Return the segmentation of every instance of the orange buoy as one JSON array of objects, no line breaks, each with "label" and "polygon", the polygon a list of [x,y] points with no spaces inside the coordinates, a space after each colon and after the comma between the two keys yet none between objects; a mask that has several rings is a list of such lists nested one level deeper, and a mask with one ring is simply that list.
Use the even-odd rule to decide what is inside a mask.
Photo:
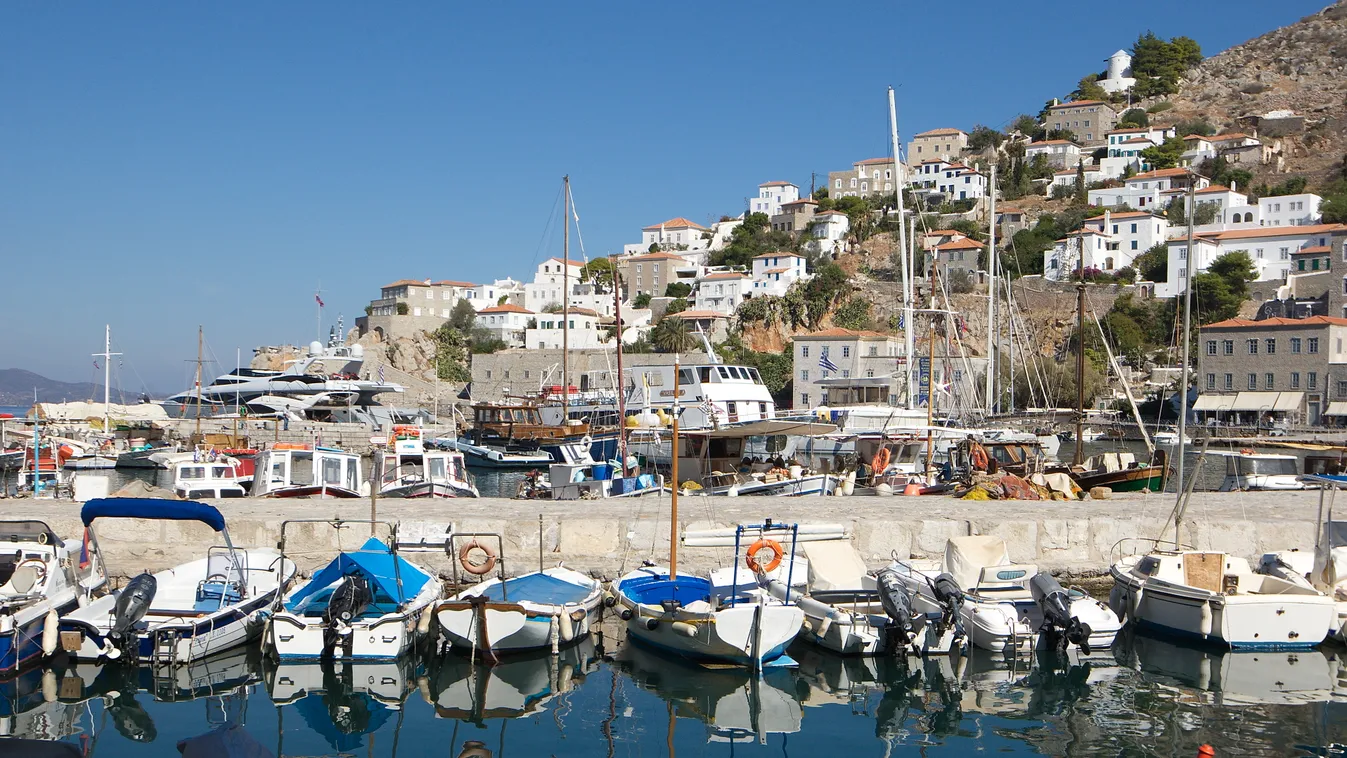
[{"label": "orange buoy", "polygon": [[891,460],[891,451],[886,447],[881,447],[872,459],[871,463],[873,476],[881,476],[887,469]]},{"label": "orange buoy", "polygon": [[923,487],[921,484],[914,482],[910,482],[904,487],[903,494],[906,496],[914,496],[921,495]]},{"label": "orange buoy", "polygon": [[[467,573],[480,576],[489,573],[497,564],[497,555],[488,545],[473,539],[461,547],[458,556],[460,565]],[[474,549],[480,549],[486,556],[486,560],[480,564],[473,563],[469,558],[469,554]]]},{"label": "orange buoy", "polygon": [[[760,538],[749,547],[745,557],[747,568],[755,573],[761,572],[769,572],[776,569],[780,564],[784,555],[784,550],[778,542],[769,538]],[[772,551],[773,557],[764,567],[760,565],[756,557],[757,552],[763,549],[768,549]]]},{"label": "orange buoy", "polygon": [[1197,755],[1201,758],[1207,756],[1214,757],[1216,754],[1213,747],[1208,744],[1203,744],[1198,749]]}]

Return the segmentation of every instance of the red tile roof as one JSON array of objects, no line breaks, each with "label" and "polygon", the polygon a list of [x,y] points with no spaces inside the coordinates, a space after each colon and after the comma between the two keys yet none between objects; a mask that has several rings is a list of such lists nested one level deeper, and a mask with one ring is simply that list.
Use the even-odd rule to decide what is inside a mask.
[{"label": "red tile roof", "polygon": [[443,280],[434,282],[435,285],[442,286],[448,286],[468,288],[472,288],[478,286],[472,283],[448,280]]},{"label": "red tile roof", "polygon": [[1324,233],[1347,232],[1347,225],[1339,224],[1320,224],[1314,225],[1271,227],[1261,227],[1256,229],[1223,231],[1203,234],[1202,237],[1211,240],[1220,240],[1254,238],[1270,238]]},{"label": "red tile roof", "polygon": [[478,312],[479,314],[509,313],[534,314],[534,312],[517,305],[508,303],[504,305],[491,306]]},{"label": "red tile roof", "polygon": [[938,251],[968,250],[973,249],[982,249],[983,245],[969,238],[964,237],[940,244],[934,248]]},{"label": "red tile roof", "polygon": [[1144,180],[1177,176],[1183,176],[1188,174],[1189,170],[1185,168],[1171,168],[1152,171],[1135,175],[1127,179],[1128,182],[1139,180]]},{"label": "red tile roof", "polygon": [[602,315],[590,309],[571,307],[568,312],[571,315],[578,315],[598,318]]},{"label": "red tile roof", "polygon": [[1229,187],[1222,185],[1210,185],[1207,187],[1202,189],[1196,190],[1195,194],[1197,194],[1227,192],[1233,191]]},{"label": "red tile roof", "polygon": [[773,269],[767,270],[762,273],[766,274],[771,274],[788,273],[792,270],[784,267],[779,269]]},{"label": "red tile roof", "polygon": [[1134,133],[1143,133],[1151,130],[1148,128],[1130,128],[1126,129],[1117,129],[1106,132],[1107,135]]},{"label": "red tile roof", "polygon": [[690,228],[704,230],[707,228],[682,217],[677,217],[668,220],[660,224],[656,224],[642,228],[645,231],[657,230],[662,227],[666,229],[679,229]]},{"label": "red tile roof", "polygon": [[1258,321],[1239,318],[1234,318],[1206,325],[1202,329],[1213,328],[1254,328],[1272,326],[1324,326],[1328,325],[1347,326],[1347,319],[1327,316],[1313,316],[1303,319],[1277,317],[1265,319]]},{"label": "red tile roof", "polygon": [[718,281],[749,278],[750,275],[744,272],[719,272],[703,277],[702,281]]},{"label": "red tile roof", "polygon": [[728,319],[728,315],[720,312],[708,310],[689,310],[667,315],[671,317],[685,319]]},{"label": "red tile roof", "polygon": [[796,258],[803,258],[803,256],[794,253],[784,252],[775,252],[771,253],[766,253],[754,257],[755,260],[779,257]]},{"label": "red tile roof", "polygon": [[1332,249],[1328,246],[1305,246],[1291,254],[1322,254],[1331,253]]},{"label": "red tile roof", "polygon": [[931,230],[923,233],[922,236],[964,236],[963,233],[956,230],[946,229],[939,229],[935,230]]},{"label": "red tile roof", "polygon": [[682,256],[672,253],[664,251],[642,254],[625,259],[625,261],[645,261],[668,260],[677,260],[686,263],[686,259]]},{"label": "red tile roof", "polygon": [[404,286],[430,286],[430,280],[423,280],[401,279],[390,284],[384,285],[381,289]]},{"label": "red tile roof", "polygon": [[892,164],[894,162],[892,158],[872,158],[856,162],[856,165]]},{"label": "red tile roof", "polygon": [[1033,148],[1037,147],[1053,145],[1074,145],[1078,147],[1080,146],[1070,140],[1057,139],[1038,142],[1032,142],[1026,145],[1025,146],[1026,151]]},{"label": "red tile roof", "polygon": [[939,136],[951,136],[965,133],[961,130],[953,128],[938,128],[914,135],[914,138],[918,137]]},{"label": "red tile roof", "polygon": [[572,260],[565,260],[559,257],[552,257],[547,260],[560,263],[567,263],[571,266],[578,267],[582,267],[585,265],[583,262]]},{"label": "red tile roof", "polygon": [[820,217],[825,216],[834,216],[838,215],[843,216],[847,216],[844,212],[833,210],[830,210],[817,213],[816,216]]}]

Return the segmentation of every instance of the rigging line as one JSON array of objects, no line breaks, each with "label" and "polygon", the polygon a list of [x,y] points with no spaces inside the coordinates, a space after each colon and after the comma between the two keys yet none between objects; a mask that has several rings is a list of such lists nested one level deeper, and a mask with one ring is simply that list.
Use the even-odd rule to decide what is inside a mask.
[{"label": "rigging line", "polygon": [[564,192],[564,187],[557,189],[557,195],[541,235],[539,241],[532,259],[532,263],[535,267],[542,252],[545,246],[549,235],[552,231],[555,220],[558,213],[558,207],[561,205]]},{"label": "rigging line", "polygon": [[[571,214],[575,223],[575,227],[578,244],[579,244],[582,258],[588,263],[587,253],[585,250],[583,239],[580,227],[580,222],[573,195],[572,189],[567,186],[566,191],[569,197],[570,201]],[[568,225],[572,219],[567,219]]]}]

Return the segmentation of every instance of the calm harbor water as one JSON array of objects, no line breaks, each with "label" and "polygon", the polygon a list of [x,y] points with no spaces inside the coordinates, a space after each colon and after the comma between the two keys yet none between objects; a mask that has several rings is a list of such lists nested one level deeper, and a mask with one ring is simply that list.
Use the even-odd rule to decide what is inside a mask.
[{"label": "calm harbor water", "polygon": [[[1347,734],[1347,682],[1341,669],[1342,651],[1289,654],[1214,654],[1146,638],[1121,640],[1112,651],[1010,660],[978,653],[964,659],[935,658],[905,666],[891,659],[867,660],[834,656],[801,644],[791,651],[799,667],[772,669],[759,680],[740,670],[710,669],[679,663],[629,645],[614,633],[606,641],[585,641],[554,661],[547,657],[510,659],[494,668],[470,665],[463,656],[425,656],[400,663],[350,665],[274,664],[252,651],[231,653],[171,671],[82,664],[35,671],[5,685],[0,730],[11,736],[70,741],[90,756],[176,755],[179,743],[209,734],[258,750],[229,755],[504,756],[964,755],[976,753],[1091,756],[1193,756],[1203,743],[1215,746],[1218,755],[1299,756],[1343,755]],[[476,740],[484,752],[461,752]]]}]

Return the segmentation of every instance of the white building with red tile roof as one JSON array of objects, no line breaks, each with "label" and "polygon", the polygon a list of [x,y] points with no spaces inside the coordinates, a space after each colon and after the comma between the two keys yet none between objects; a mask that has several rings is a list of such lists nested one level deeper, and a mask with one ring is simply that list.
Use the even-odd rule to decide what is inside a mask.
[{"label": "white building with red tile roof", "polygon": [[753,280],[747,273],[740,271],[720,271],[707,274],[698,281],[692,305],[694,310],[711,311],[726,315],[731,315],[746,298],[751,289]]},{"label": "white building with red tile roof", "polygon": [[936,191],[944,194],[949,201],[972,200],[979,200],[987,195],[987,177],[967,166],[958,163],[947,166],[937,180]]},{"label": "white building with red tile roof", "polygon": [[771,181],[759,185],[757,196],[750,201],[750,213],[762,213],[770,217],[779,214],[783,204],[794,202],[800,199],[799,188],[794,184],[783,181]]},{"label": "white building with red tile roof", "polygon": [[[1347,231],[1347,224],[1316,224],[1312,225],[1236,229],[1198,234],[1194,241],[1195,257],[1192,265],[1195,273],[1204,272],[1216,258],[1233,251],[1244,251],[1254,263],[1257,281],[1284,281],[1292,269],[1292,255],[1305,247],[1342,246],[1340,240]],[[1168,242],[1168,281],[1162,286],[1157,286],[1157,295],[1166,297],[1181,294],[1186,288],[1186,275],[1188,248],[1186,236],[1175,230],[1174,235]]]},{"label": "white building with red tile roof", "polygon": [[1191,176],[1198,189],[1208,186],[1210,180],[1185,168],[1170,168],[1137,174],[1124,180],[1122,187],[1113,187],[1088,190],[1089,205],[1113,207],[1126,206],[1135,210],[1158,211],[1167,206],[1170,199],[1169,191],[1186,189]]},{"label": "white building with red tile roof", "polygon": [[804,257],[794,253],[782,252],[761,254],[753,259],[751,277],[751,293],[754,297],[767,295],[782,296],[797,281],[806,280],[810,278]]},{"label": "white building with red tile roof", "polygon": [[642,228],[642,242],[624,246],[624,254],[636,254],[648,252],[656,245],[659,250],[681,252],[706,250],[710,245],[712,235],[710,229],[683,217],[676,217]]},{"label": "white building with red tile roof", "polygon": [[518,347],[523,345],[528,324],[537,314],[519,305],[506,304],[490,306],[479,311],[476,320],[476,326],[486,330],[494,337],[503,341],[509,346]]},{"label": "white building with red tile roof", "polygon": [[1095,234],[1078,238],[1069,236],[1044,253],[1044,278],[1059,280],[1068,279],[1073,274],[1080,252],[1085,254],[1084,266],[1112,274],[1120,269],[1134,266],[1135,259],[1156,245],[1165,243],[1171,229],[1167,218],[1143,211],[1108,213],[1084,221],[1083,229]]}]

